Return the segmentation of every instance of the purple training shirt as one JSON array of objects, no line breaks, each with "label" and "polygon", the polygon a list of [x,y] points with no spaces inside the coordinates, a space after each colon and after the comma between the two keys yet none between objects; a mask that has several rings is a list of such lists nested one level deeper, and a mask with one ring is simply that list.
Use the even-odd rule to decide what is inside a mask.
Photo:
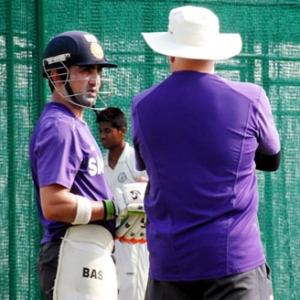
[{"label": "purple training shirt", "polygon": [[161,83],[141,93],[134,98],[132,110],[134,144],[136,152],[138,168],[142,171],[145,167],[149,175],[150,189],[145,199],[145,207],[149,222],[147,226],[147,237],[150,256],[150,275],[153,279],[171,281],[189,281],[221,277],[251,270],[265,262],[257,219],[258,195],[254,158],[256,149],[260,148],[262,153],[272,155],[280,151],[279,138],[273,119],[269,102],[262,88],[253,84],[228,81],[216,75],[189,71],[181,71],[174,73]]},{"label": "purple training shirt", "polygon": [[[99,148],[86,123],[78,119],[68,108],[61,104],[54,102],[50,102],[46,106],[36,125],[30,144],[30,161],[33,179],[36,190],[39,217],[44,229],[44,235],[42,241],[44,243],[56,240],[62,237],[70,224],[66,223],[50,221],[44,218],[41,209],[39,192],[39,188],[54,184],[58,184],[69,189],[72,193],[83,196],[91,200],[100,201],[111,198],[112,196],[103,174],[104,166],[103,159]],[[108,222],[100,221],[95,223],[102,225],[112,232],[114,227],[114,221]]]}]

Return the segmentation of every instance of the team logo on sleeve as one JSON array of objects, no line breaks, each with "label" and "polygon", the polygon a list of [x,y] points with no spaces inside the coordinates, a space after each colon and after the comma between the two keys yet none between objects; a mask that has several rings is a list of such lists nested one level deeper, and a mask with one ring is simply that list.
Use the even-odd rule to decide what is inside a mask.
[{"label": "team logo on sleeve", "polygon": [[104,164],[103,159],[98,156],[96,157],[90,157],[88,161],[88,173],[92,176],[94,176],[99,175],[104,173]]}]

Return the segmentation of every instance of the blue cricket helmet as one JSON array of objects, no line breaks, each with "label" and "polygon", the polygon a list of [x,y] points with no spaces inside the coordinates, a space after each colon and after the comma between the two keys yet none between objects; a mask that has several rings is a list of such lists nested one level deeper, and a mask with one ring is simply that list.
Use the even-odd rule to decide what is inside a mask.
[{"label": "blue cricket helmet", "polygon": [[44,52],[43,59],[43,67],[44,71],[43,74],[46,78],[46,71],[58,67],[63,63],[65,66],[69,67],[73,65],[83,66],[84,65],[98,65],[105,68],[114,68],[118,65],[109,62],[105,57],[103,49],[99,41],[96,36],[90,33],[82,31],[68,31],[60,34],[51,39],[46,48]]}]

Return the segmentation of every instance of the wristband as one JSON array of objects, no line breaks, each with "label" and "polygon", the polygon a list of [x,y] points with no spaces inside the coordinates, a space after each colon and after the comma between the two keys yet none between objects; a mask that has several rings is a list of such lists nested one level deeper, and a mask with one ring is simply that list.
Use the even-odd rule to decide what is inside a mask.
[{"label": "wristband", "polygon": [[116,218],[117,217],[116,212],[116,208],[112,200],[103,200],[104,214],[104,220],[111,220]]},{"label": "wristband", "polygon": [[76,212],[76,216],[73,222],[72,223],[73,225],[88,224],[90,221],[92,213],[92,205],[89,199],[86,198],[78,195],[75,195],[75,197],[77,204]]}]

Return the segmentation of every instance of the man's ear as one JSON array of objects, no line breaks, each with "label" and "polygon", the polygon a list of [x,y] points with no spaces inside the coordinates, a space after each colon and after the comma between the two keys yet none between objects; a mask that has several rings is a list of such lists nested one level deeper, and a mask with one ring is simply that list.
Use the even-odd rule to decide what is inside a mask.
[{"label": "man's ear", "polygon": [[169,58],[169,62],[172,63],[176,62],[175,61],[175,57],[171,56],[167,57]]},{"label": "man's ear", "polygon": [[50,75],[54,85],[57,87],[61,87],[63,85],[63,81],[61,75],[56,71],[58,70],[55,69],[51,70],[51,71]]},{"label": "man's ear", "polygon": [[122,133],[124,137],[125,137],[125,136],[127,132],[127,128],[126,127],[122,127],[120,130]]}]

